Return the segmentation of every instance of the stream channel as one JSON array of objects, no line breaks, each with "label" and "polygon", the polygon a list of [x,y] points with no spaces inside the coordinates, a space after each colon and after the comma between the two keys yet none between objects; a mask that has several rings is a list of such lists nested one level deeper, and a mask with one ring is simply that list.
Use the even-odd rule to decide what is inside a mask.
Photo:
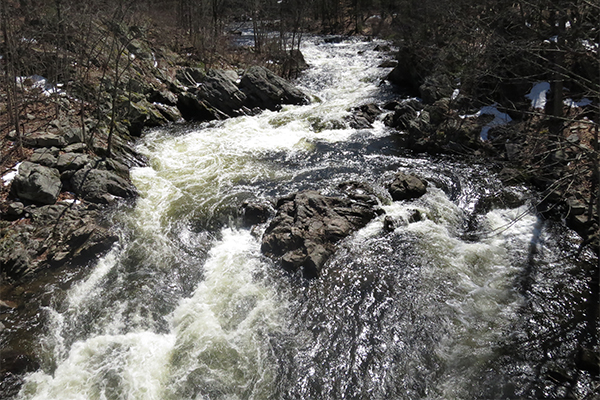
[{"label": "stream channel", "polygon": [[[576,260],[578,236],[559,223],[541,220],[532,210],[536,195],[522,187],[505,188],[490,167],[452,157],[415,155],[399,147],[396,133],[377,121],[372,129],[349,129],[344,123],[351,107],[374,102],[381,104],[394,97],[391,86],[381,83],[389,69],[377,68],[383,54],[374,51],[375,43],[356,38],[329,44],[317,37],[306,39],[302,51],[311,67],[295,83],[311,96],[312,104],[212,123],[175,125],[148,132],[136,146],[150,161],[147,167],[132,170],[132,179],[142,195],[134,207],[124,207],[115,218],[121,241],[80,281],[44,309],[49,327],[39,340],[42,369],[28,375],[18,399],[384,399],[587,398],[594,390],[594,377],[577,365],[582,343],[589,343],[588,298],[590,281],[585,272],[598,259],[586,252]],[[384,214],[341,242],[319,277],[310,281],[287,273],[260,253],[260,238],[267,224],[245,229],[240,223],[238,210],[243,201],[271,201],[297,191],[312,189],[334,196],[340,183],[351,181],[369,184],[380,196],[385,213],[401,223],[392,231],[384,229]],[[418,200],[393,202],[385,188],[398,170],[413,173],[429,181],[428,193]],[[506,208],[494,200],[508,195],[519,205]],[[419,221],[408,223],[416,209],[422,214]]]}]

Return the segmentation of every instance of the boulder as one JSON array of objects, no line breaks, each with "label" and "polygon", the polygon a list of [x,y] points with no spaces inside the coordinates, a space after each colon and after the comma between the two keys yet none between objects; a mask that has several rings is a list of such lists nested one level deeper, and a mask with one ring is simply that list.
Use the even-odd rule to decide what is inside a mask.
[{"label": "boulder", "polygon": [[353,232],[363,227],[377,215],[381,212],[379,208],[368,202],[353,199],[345,197],[335,197],[325,196],[316,191],[305,191],[280,199],[277,204],[277,213],[263,234],[261,249],[264,254],[276,261],[280,262],[283,268],[293,272],[301,270],[304,277],[311,278],[319,276],[323,266],[335,250],[336,243]]},{"label": "boulder", "polygon": [[156,108],[162,115],[165,119],[171,122],[176,122],[182,119],[182,117],[181,113],[177,107],[159,103],[155,103],[154,105]]},{"label": "boulder", "polygon": [[76,144],[84,142],[83,131],[81,128],[70,127],[66,127],[62,129],[62,135],[65,141],[65,145],[69,145]]},{"label": "boulder", "polygon": [[88,201],[96,203],[110,204],[114,201],[114,197],[118,197],[128,199],[136,197],[138,193],[134,185],[128,180],[120,176],[114,171],[95,168],[89,165],[79,170],[72,176],[70,184],[74,192],[80,197]]},{"label": "boulder", "polygon": [[176,72],[176,79],[184,85],[193,87],[202,82],[206,75],[202,69],[198,68],[192,68],[188,67],[188,68],[181,69]]},{"label": "boulder", "polygon": [[175,106],[177,103],[177,96],[173,93],[169,91],[165,90],[161,91],[155,90],[150,93],[148,97],[148,101],[152,103],[158,103],[170,106]]},{"label": "boulder", "polygon": [[133,136],[140,136],[144,127],[155,127],[163,125],[168,122],[164,116],[158,111],[154,105],[146,100],[140,100],[142,101],[129,103],[126,123],[128,126],[129,133]]},{"label": "boulder", "polygon": [[18,173],[13,182],[13,189],[16,196],[23,199],[42,204],[54,204],[60,193],[62,186],[58,169],[51,168],[26,161],[20,165]]},{"label": "boulder", "polygon": [[204,101],[200,99],[192,91],[188,91],[179,94],[178,97],[177,107],[185,120],[202,121],[209,121],[219,119],[211,106]]},{"label": "boulder", "polygon": [[420,197],[426,193],[427,182],[413,175],[404,174],[403,172],[398,172],[395,176],[394,180],[389,187],[389,192],[394,201],[414,199]]},{"label": "boulder", "polygon": [[276,110],[283,104],[292,104],[297,105],[310,103],[308,97],[301,91],[285,80],[264,67],[254,66],[247,70],[240,82],[239,87],[247,96],[246,106],[251,109],[255,107],[259,107],[265,109]]},{"label": "boulder", "polygon": [[210,70],[200,86],[199,89],[198,97],[230,117],[237,116],[240,114],[238,110],[243,107],[246,100],[246,95],[238,89],[236,79],[232,78],[237,76],[234,71],[228,72],[220,70]]},{"label": "boulder", "polygon": [[56,163],[56,167],[61,173],[68,170],[78,170],[82,168],[91,161],[90,157],[86,154],[78,153],[66,153],[59,155]]},{"label": "boulder", "polygon": [[350,127],[354,129],[367,129],[372,128],[372,124],[382,112],[378,105],[372,103],[362,105],[351,110],[353,114],[348,118],[346,119]]},{"label": "boulder", "polygon": [[61,135],[45,132],[37,132],[23,137],[23,143],[25,146],[36,147],[64,147],[66,144],[65,138]]},{"label": "boulder", "polygon": [[44,147],[42,148],[35,149],[29,160],[29,161],[48,167],[52,168],[56,166],[57,156],[59,152],[57,148],[48,148]]},{"label": "boulder", "polygon": [[251,202],[245,201],[242,205],[240,211],[242,218],[243,224],[246,226],[250,226],[265,223],[273,213],[273,209],[271,204],[265,203]]}]

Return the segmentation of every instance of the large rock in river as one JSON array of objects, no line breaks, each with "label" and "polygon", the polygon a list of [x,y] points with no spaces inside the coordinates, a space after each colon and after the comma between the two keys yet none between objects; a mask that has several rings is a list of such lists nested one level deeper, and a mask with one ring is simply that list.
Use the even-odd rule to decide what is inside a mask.
[{"label": "large rock in river", "polygon": [[315,191],[305,191],[280,199],[277,204],[277,214],[268,227],[263,236],[261,249],[264,254],[273,259],[281,262],[282,267],[291,271],[302,270],[304,277],[313,278],[319,275],[324,264],[334,252],[336,242],[363,227],[371,220],[380,213],[380,209],[368,200],[359,200],[342,197],[331,197],[322,195]]},{"label": "large rock in river", "polygon": [[244,74],[239,85],[240,88],[248,97],[246,106],[251,109],[257,107],[264,109],[276,110],[281,104],[292,104],[297,105],[309,103],[309,99],[303,92],[296,88],[289,82],[263,67],[253,66]]},{"label": "large rock in river", "polygon": [[427,182],[413,175],[406,174],[402,172],[398,172],[395,177],[394,181],[389,185],[389,192],[394,201],[412,199],[420,197],[426,193]]}]

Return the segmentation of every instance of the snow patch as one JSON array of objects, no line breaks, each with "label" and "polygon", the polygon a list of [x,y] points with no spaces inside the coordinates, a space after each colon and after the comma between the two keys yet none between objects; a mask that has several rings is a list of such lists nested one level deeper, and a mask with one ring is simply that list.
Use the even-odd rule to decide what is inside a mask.
[{"label": "snow patch", "polygon": [[17,84],[24,90],[29,89],[41,89],[43,94],[46,96],[50,96],[54,94],[65,94],[65,92],[59,88],[64,87],[60,82],[55,85],[48,82],[46,78],[38,75],[33,75],[31,76],[25,76],[17,77],[16,80]]},{"label": "snow patch", "polygon": [[16,176],[17,176],[19,168],[21,164],[22,163],[17,163],[9,172],[2,176],[3,183],[4,187],[10,185]]},{"label": "snow patch", "polygon": [[455,89],[452,94],[451,96],[451,100],[455,100],[457,99],[460,92],[460,90],[459,89]]},{"label": "snow patch", "polygon": [[550,82],[540,82],[535,84],[529,93],[525,97],[531,100],[531,107],[535,109],[544,109],[547,101],[547,94],[550,90]]},{"label": "snow patch", "polygon": [[495,118],[490,122],[483,127],[480,133],[480,140],[484,141],[488,141],[488,134],[490,129],[510,123],[512,119],[509,115],[498,110],[496,107],[497,103],[490,106],[486,106],[481,109],[476,113],[471,115],[461,115],[460,118],[468,118],[479,117],[482,115],[493,115]]},{"label": "snow patch", "polygon": [[581,40],[581,44],[586,48],[586,50],[590,51],[596,54],[597,54],[600,47],[600,44],[598,43],[594,43],[587,40]]},{"label": "snow patch", "polygon": [[575,101],[569,98],[563,101],[564,104],[569,107],[584,107],[592,104],[591,100],[587,98],[584,98],[578,101]]}]

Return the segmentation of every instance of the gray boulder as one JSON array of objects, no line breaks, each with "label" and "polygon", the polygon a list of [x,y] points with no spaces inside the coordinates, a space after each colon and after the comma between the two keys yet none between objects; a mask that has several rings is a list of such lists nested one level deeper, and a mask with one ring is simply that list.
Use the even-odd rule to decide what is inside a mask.
[{"label": "gray boulder", "polygon": [[403,172],[398,172],[395,177],[394,181],[390,184],[389,191],[390,194],[395,201],[412,199],[420,197],[426,193],[427,182],[413,175],[404,174]]},{"label": "gray boulder", "polygon": [[48,167],[52,168],[56,166],[58,152],[60,151],[56,148],[48,148],[44,147],[42,148],[35,149],[29,160],[29,161]]},{"label": "gray boulder", "polygon": [[20,165],[18,174],[15,178],[12,186],[15,194],[17,197],[41,204],[55,204],[62,187],[59,171],[54,169],[26,161]]},{"label": "gray boulder", "polygon": [[61,173],[68,170],[78,170],[82,168],[91,161],[89,156],[87,154],[77,153],[66,153],[59,155],[56,166]]},{"label": "gray boulder", "polygon": [[238,110],[242,108],[246,100],[246,95],[238,89],[236,81],[231,73],[227,71],[217,70],[210,70],[206,77],[203,81],[199,88],[198,97],[205,101],[225,114],[232,117],[240,114]]},{"label": "gray boulder", "polygon": [[331,197],[322,195],[315,191],[305,191],[280,199],[277,204],[277,214],[271,222],[263,235],[261,249],[265,255],[280,263],[284,269],[294,272],[300,270],[306,278],[313,278],[319,275],[324,264],[334,252],[336,243],[353,232],[363,227],[381,211],[371,202],[362,201],[344,197]]},{"label": "gray boulder", "polygon": [[71,178],[71,187],[78,196],[88,201],[96,203],[110,204],[114,202],[114,198],[118,197],[126,199],[137,197],[137,191],[134,185],[128,180],[118,175],[116,172],[103,169],[99,169],[88,166],[77,171]]},{"label": "gray boulder", "polygon": [[27,146],[34,147],[64,147],[66,144],[65,138],[61,135],[45,132],[37,132],[23,137],[23,144]]},{"label": "gray boulder", "polygon": [[183,118],[182,117],[181,113],[177,107],[159,103],[155,103],[154,105],[156,108],[162,115],[167,120],[171,122],[176,122]]},{"label": "gray boulder", "polygon": [[276,110],[283,104],[292,104],[297,105],[310,103],[308,97],[301,91],[285,80],[264,67],[253,66],[246,72],[242,78],[239,86],[241,90],[245,92],[248,98],[246,105],[250,109],[257,107],[265,109]]}]

